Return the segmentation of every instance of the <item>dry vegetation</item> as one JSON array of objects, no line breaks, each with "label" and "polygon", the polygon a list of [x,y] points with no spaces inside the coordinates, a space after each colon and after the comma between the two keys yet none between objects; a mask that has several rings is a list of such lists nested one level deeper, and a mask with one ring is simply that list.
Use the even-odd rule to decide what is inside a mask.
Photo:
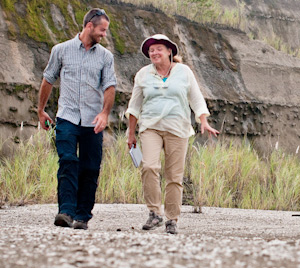
[{"label": "dry vegetation", "polygon": [[[261,159],[249,144],[238,145],[225,143],[220,141],[215,144],[200,145],[191,138],[187,157],[185,175],[185,191],[191,196],[186,202],[195,206],[210,206],[265,209],[290,210],[300,210],[300,163],[297,153],[293,155],[285,154],[276,148],[268,159]],[[4,158],[0,164],[0,203],[14,204],[43,203],[56,202],[56,176],[58,165],[58,160],[53,143],[53,132],[38,131],[27,143],[21,143],[12,159]],[[142,187],[140,176],[140,168],[135,169],[129,156],[125,136],[122,134],[117,136],[113,145],[105,148],[97,194],[97,202],[106,203],[143,203]],[[164,185],[164,180],[162,171],[162,185]]]}]

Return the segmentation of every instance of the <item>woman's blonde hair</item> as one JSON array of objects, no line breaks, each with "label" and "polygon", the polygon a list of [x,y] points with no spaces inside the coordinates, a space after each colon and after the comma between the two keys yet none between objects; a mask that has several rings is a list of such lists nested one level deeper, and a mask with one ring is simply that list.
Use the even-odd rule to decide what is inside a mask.
[{"label": "woman's blonde hair", "polygon": [[168,50],[169,48],[171,53],[169,57],[169,58],[171,62],[180,63],[182,63],[182,57],[177,54],[174,56],[173,55],[172,49],[169,47],[165,45],[167,48]]},{"label": "woman's blonde hair", "polygon": [[173,58],[173,62],[180,63],[182,63],[182,57],[178,55],[175,55]]}]

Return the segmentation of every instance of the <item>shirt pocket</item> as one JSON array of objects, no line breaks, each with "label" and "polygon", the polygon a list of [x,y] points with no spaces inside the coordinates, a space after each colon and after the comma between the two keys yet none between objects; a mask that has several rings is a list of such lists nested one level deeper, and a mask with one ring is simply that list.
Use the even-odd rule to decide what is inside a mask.
[{"label": "shirt pocket", "polygon": [[78,80],[78,65],[74,64],[65,64],[64,67],[63,72],[63,76],[66,81],[76,82],[75,81],[77,78]]},{"label": "shirt pocket", "polygon": [[99,69],[100,70],[90,67],[88,70],[87,81],[88,85],[92,87],[93,89],[98,90],[99,90],[100,86],[101,78],[101,70]]},{"label": "shirt pocket", "polygon": [[93,62],[95,63],[90,63],[88,69],[87,82],[92,88],[96,90],[100,90],[100,87],[102,79],[102,73],[103,65],[99,62]]}]

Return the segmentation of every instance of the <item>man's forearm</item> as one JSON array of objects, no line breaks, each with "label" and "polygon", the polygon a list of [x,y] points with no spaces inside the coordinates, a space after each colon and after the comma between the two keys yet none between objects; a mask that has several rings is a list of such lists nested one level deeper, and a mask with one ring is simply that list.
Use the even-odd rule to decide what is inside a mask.
[{"label": "man's forearm", "polygon": [[50,94],[51,94],[53,85],[47,82],[45,78],[43,78],[42,83],[40,89],[39,95],[38,112],[40,112],[44,111],[46,105],[48,101]]},{"label": "man's forearm", "polygon": [[104,113],[108,116],[114,103],[115,97],[115,88],[116,87],[112,86],[108,88],[107,88],[104,93],[104,101],[102,113]]}]

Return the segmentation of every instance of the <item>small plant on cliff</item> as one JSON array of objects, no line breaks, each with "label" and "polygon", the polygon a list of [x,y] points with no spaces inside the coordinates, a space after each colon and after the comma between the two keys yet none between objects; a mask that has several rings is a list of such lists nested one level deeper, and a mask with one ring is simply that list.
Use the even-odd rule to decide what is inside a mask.
[{"label": "small plant on cliff", "polygon": [[118,21],[112,13],[111,15],[108,11],[108,14],[110,18],[110,28],[109,28],[114,40],[114,43],[117,51],[119,51],[119,53],[123,55],[125,52],[125,42],[121,36],[120,37],[121,28]]},{"label": "small plant on cliff", "polygon": [[219,0],[169,0],[165,1],[161,0],[122,0],[122,2],[131,3],[138,6],[151,6],[151,5],[169,15],[169,16],[178,15],[188,18],[190,20],[195,21],[199,23],[218,23],[227,25],[238,28],[243,26],[243,12],[245,4],[240,2],[241,1],[236,0],[236,8],[230,9],[222,8]]},{"label": "small plant on cliff", "polygon": [[280,51],[284,52],[284,53],[292,55],[296,57],[300,57],[300,49],[295,49],[291,48],[291,46],[283,41],[280,37],[276,36],[273,32],[273,34],[271,37],[267,38],[268,37],[263,38],[263,41],[267,44],[271,46],[277,50]]},{"label": "small plant on cliff", "polygon": [[[21,1],[11,0],[3,0],[5,1],[0,3],[6,14],[7,20],[10,21],[8,25],[8,29],[12,38],[16,38],[20,34],[22,37],[27,36],[37,41],[46,43],[50,46],[54,45],[54,43],[63,41],[74,36],[74,34],[80,30],[83,17],[86,11],[84,4],[77,0],[64,1],[58,0],[47,1],[39,0],[30,1],[26,0]],[[57,7],[63,18],[63,25],[57,28],[53,20],[55,16],[51,12],[53,6]],[[20,9],[16,9],[16,5],[22,5],[22,14],[19,13]],[[72,12],[75,14],[73,19]]]}]

